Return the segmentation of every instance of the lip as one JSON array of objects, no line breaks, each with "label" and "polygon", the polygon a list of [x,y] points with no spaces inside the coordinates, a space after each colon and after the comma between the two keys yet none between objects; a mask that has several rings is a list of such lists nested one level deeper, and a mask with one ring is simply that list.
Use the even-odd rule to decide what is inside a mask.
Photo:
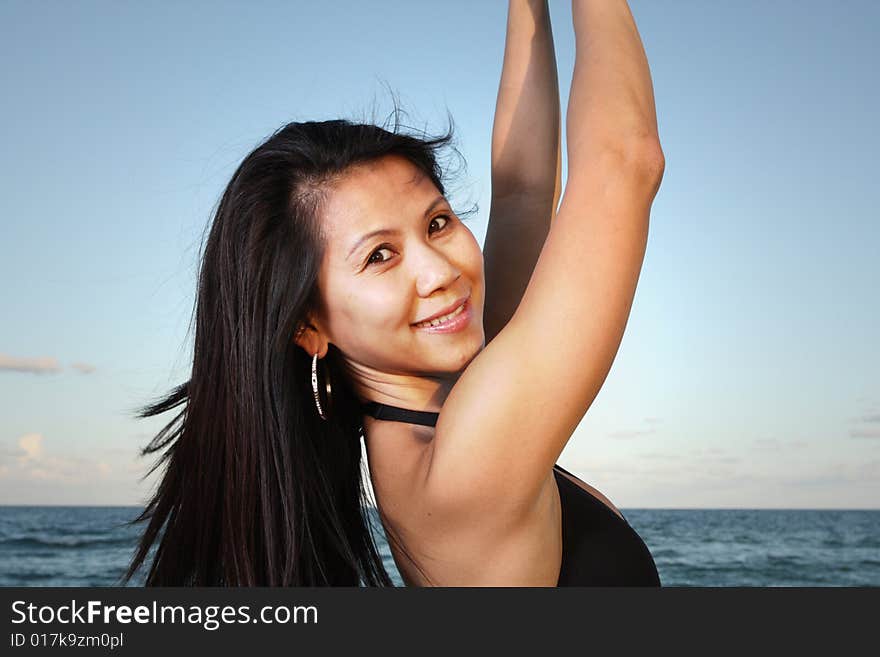
[{"label": "lip", "polygon": [[436,326],[428,326],[422,327],[412,326],[417,330],[432,333],[453,333],[461,330],[469,324],[472,316],[470,297],[467,297],[463,304],[458,304],[454,306],[449,310],[439,313],[440,316],[457,309],[459,305],[463,305],[462,310],[459,314],[447,321]]},{"label": "lip", "polygon": [[470,293],[456,300],[450,305],[434,314],[416,321],[413,325],[438,318],[455,310],[470,298]]}]

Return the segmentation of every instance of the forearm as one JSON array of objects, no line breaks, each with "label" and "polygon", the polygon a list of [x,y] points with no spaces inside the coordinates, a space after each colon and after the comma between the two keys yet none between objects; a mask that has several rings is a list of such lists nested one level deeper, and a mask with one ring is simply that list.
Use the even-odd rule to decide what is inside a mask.
[{"label": "forearm", "polygon": [[524,193],[545,197],[549,206],[558,182],[560,127],[559,91],[551,26],[546,0],[509,0],[505,48],[492,134],[492,193],[495,198]]},{"label": "forearm", "polygon": [[643,152],[655,158],[660,151],[652,81],[646,56],[634,20],[625,0],[572,0],[572,10],[576,41],[576,59],[566,118],[569,179],[590,171],[598,155],[614,149],[628,156],[642,157]]}]

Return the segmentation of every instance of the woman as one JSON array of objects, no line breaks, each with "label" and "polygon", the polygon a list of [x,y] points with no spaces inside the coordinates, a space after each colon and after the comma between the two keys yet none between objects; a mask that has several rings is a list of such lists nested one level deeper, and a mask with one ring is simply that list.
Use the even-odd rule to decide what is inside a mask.
[{"label": "woman", "polygon": [[155,415],[183,406],[144,453],[162,452],[165,477],[139,520],[150,520],[128,574],[132,575],[156,547],[146,582],[153,585],[390,585],[364,515],[360,437],[365,440],[372,486],[396,563],[406,585],[659,585],[656,569],[646,546],[607,499],[554,463],[601,387],[622,338],[645,251],[650,207],[663,174],[650,74],[636,27],[624,0],[578,0],[572,3],[577,53],[567,117],[569,176],[559,210],[559,106],[549,15],[544,0],[510,0],[505,55],[492,141],[492,208],[484,252],[446,200],[435,153],[450,138],[426,139],[343,121],[287,124],[247,156],[234,175],[218,206],[204,251],[195,314],[196,331],[191,379],[142,415]]}]

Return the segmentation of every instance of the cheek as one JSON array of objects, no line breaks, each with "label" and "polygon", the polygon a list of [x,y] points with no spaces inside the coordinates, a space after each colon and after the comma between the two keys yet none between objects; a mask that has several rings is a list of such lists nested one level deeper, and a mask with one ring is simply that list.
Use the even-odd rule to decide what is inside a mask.
[{"label": "cheek", "polygon": [[474,279],[480,280],[482,277],[484,261],[482,252],[476,239],[468,229],[465,236],[465,243],[461,251],[465,254],[465,259],[462,264]]},{"label": "cheek", "polygon": [[466,255],[461,265],[462,269],[471,280],[473,287],[472,291],[473,307],[478,317],[482,318],[482,314],[484,310],[484,296],[485,290],[484,267],[484,260],[483,255],[478,242],[468,230],[468,238],[462,252]]},{"label": "cheek", "polygon": [[405,316],[404,310],[401,306],[401,294],[380,281],[372,281],[371,284],[350,285],[339,298],[340,302],[334,310],[334,323],[339,331],[355,338],[365,338],[374,333],[385,331],[398,327]]}]

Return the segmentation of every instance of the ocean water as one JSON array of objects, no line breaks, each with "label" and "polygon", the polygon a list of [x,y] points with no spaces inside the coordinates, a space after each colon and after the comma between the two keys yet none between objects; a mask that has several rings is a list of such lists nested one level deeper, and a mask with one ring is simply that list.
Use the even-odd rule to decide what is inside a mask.
[{"label": "ocean water", "polygon": [[[682,510],[622,509],[625,516],[650,548],[664,586],[880,586],[880,510]],[[116,586],[132,554],[140,529],[125,525],[139,510],[132,507],[0,507],[0,586]],[[386,567],[398,585],[403,585],[383,535],[376,536]],[[130,585],[142,585],[142,577],[134,579]]]}]

